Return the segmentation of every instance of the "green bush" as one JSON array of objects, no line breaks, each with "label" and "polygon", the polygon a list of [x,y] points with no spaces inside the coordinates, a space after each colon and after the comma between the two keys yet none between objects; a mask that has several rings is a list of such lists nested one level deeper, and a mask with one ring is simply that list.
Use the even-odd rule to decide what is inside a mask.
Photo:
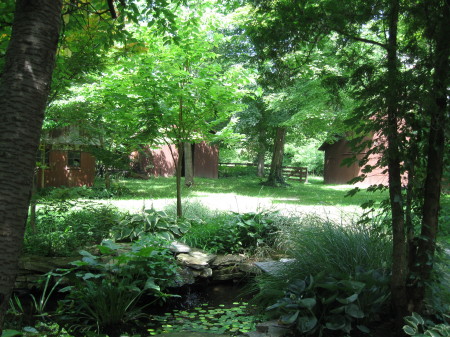
[{"label": "green bush", "polygon": [[245,214],[233,213],[230,215],[223,215],[214,219],[209,219],[204,223],[200,222],[193,225],[191,229],[182,239],[186,244],[207,250],[216,253],[239,253],[248,252],[252,253],[262,246],[269,246],[273,245],[276,228],[272,213],[259,212],[261,213],[243,213]]},{"label": "green bush", "polygon": [[[63,310],[60,318],[69,331],[87,332],[88,330],[118,335],[119,330],[127,323],[145,316],[142,310],[157,301],[173,296],[164,292],[167,288],[175,285],[177,274],[177,265],[171,252],[167,247],[167,242],[160,238],[152,236],[144,236],[139,240],[132,244],[129,250],[123,251],[124,247],[116,244],[111,241],[106,241],[98,247],[103,257],[95,256],[86,251],[79,252],[83,255],[82,260],[72,263],[77,266],[67,277],[71,285],[60,291],[69,293],[61,303]],[[141,302],[141,297],[145,295],[147,300]]]},{"label": "green bush", "polygon": [[126,216],[119,224],[112,229],[114,239],[120,241],[133,241],[142,237],[148,234],[154,234],[162,237],[167,240],[173,240],[181,236],[187,232],[191,226],[190,222],[186,220],[169,217],[165,212],[152,209],[147,209],[140,213]]},{"label": "green bush", "polygon": [[110,229],[120,221],[123,215],[118,209],[110,206],[100,205],[87,202],[62,202],[44,204],[37,208],[36,213],[36,221],[35,228],[28,224],[25,235],[24,244],[24,252],[44,256],[71,256],[76,255],[78,250],[89,245],[98,244],[109,235]]}]

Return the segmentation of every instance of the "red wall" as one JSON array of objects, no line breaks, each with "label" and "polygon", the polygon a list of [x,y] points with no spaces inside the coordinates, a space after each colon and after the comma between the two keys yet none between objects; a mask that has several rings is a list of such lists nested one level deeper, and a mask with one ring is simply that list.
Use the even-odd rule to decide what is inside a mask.
[{"label": "red wall", "polygon": [[[324,175],[324,182],[327,184],[346,184],[352,179],[359,176],[362,172],[363,167],[360,167],[357,162],[351,165],[352,166],[341,165],[343,160],[347,158],[351,158],[353,155],[351,147],[346,139],[341,139],[333,144],[329,144],[322,147],[325,152]],[[384,173],[385,168],[380,168],[376,167],[372,172],[368,173],[366,178],[363,182],[355,184],[361,186],[368,186],[374,184],[381,184],[388,185],[388,178],[387,173]],[[380,157],[377,155],[373,155],[369,157],[368,165],[375,166]],[[358,160],[363,158],[366,153],[360,153],[356,155]]]},{"label": "red wall", "polygon": [[[160,176],[166,177],[175,175],[176,171],[174,159],[178,161],[178,152],[175,145],[164,145],[159,149],[153,150],[148,148],[141,152],[135,151],[130,155],[134,170],[143,173],[157,177]],[[204,142],[202,142],[194,145],[193,157],[194,165],[194,177],[218,178],[218,148],[215,146],[211,146]],[[171,156],[173,152],[174,158]]]},{"label": "red wall", "polygon": [[[49,168],[45,169],[44,180],[44,187],[56,187],[65,186],[70,187],[85,186],[92,186],[94,182],[95,172],[95,158],[90,154],[86,152],[81,152],[80,167],[70,167],[67,165],[68,155],[68,151],[58,150],[51,150],[49,154]],[[42,171],[39,169],[38,176],[38,186],[42,188]]]},{"label": "red wall", "polygon": [[195,144],[194,149],[193,158],[194,156],[194,176],[197,177],[218,179],[218,170],[219,152],[217,146],[211,146],[203,142],[201,143]]}]

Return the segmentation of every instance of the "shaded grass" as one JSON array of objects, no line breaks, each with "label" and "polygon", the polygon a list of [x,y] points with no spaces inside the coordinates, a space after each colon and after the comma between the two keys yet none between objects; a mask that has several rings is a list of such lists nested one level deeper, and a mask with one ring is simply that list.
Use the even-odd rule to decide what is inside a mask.
[{"label": "shaded grass", "polygon": [[[348,185],[324,185],[322,178],[309,178],[309,182],[305,184],[293,181],[286,187],[270,187],[261,185],[262,180],[256,177],[244,177],[236,178],[231,178],[210,179],[200,178],[196,178],[194,186],[187,188],[183,186],[182,191],[182,197],[203,197],[209,194],[229,194],[273,199],[273,203],[283,203],[297,205],[325,205],[342,206],[359,205],[368,200],[380,201],[388,197],[387,192],[381,192],[371,193],[364,190],[349,198],[345,195],[355,187]],[[128,194],[122,195],[118,199],[151,199],[176,198],[176,182],[174,177],[169,178],[155,178],[147,180],[142,180],[124,179],[119,181],[132,192]]]}]

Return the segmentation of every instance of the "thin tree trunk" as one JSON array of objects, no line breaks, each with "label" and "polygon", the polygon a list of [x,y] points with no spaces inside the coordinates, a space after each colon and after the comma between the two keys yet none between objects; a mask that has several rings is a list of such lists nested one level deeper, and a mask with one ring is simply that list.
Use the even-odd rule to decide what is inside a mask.
[{"label": "thin tree trunk", "polygon": [[0,333],[1,335],[4,316],[15,281],[29,205],[30,192],[43,118],[50,87],[59,35],[62,0],[17,0],[11,39],[7,50],[4,69],[0,85],[0,214],[0,246],[2,251],[0,255]]},{"label": "thin tree trunk", "polygon": [[450,27],[449,23],[450,17],[450,0],[445,0],[443,4],[439,23],[433,22],[433,26],[437,26],[433,86],[430,92],[432,104],[428,106],[428,114],[431,118],[427,154],[427,163],[421,231],[418,243],[416,258],[413,264],[416,279],[411,290],[412,298],[411,302],[412,310],[422,312],[424,308],[425,288],[426,281],[430,279],[433,267],[438,227],[438,220],[440,204],[441,185],[443,170],[443,160],[445,153],[445,135],[447,103],[447,93],[450,73],[448,60],[450,55]]},{"label": "thin tree trunk", "polygon": [[282,174],[282,168],[284,149],[285,140],[285,136],[287,131],[286,127],[276,127],[276,134],[274,142],[274,147],[269,176],[266,184],[273,186],[282,185],[286,185],[285,181]]},{"label": "thin tree trunk", "polygon": [[387,152],[389,184],[389,192],[392,217],[393,239],[393,260],[391,284],[392,302],[395,316],[396,330],[400,331],[404,323],[403,317],[407,315],[407,301],[406,284],[408,272],[408,261],[406,233],[401,185],[401,160],[399,148],[399,137],[398,130],[399,124],[398,87],[399,73],[398,68],[397,45],[397,41],[399,10],[399,0],[391,0],[389,12],[389,36],[387,50],[387,91],[386,95],[387,111],[387,129],[386,127],[388,145]]},{"label": "thin tree trunk", "polygon": [[178,153],[177,163],[176,170],[176,177],[177,199],[177,218],[181,218],[183,214],[182,209],[181,186],[181,175],[183,159],[183,155],[184,149],[183,142],[179,142],[177,145]]},{"label": "thin tree trunk", "polygon": [[264,130],[260,130],[260,134],[258,147],[257,160],[257,176],[260,177],[264,177],[265,169],[265,155],[266,151],[265,138],[265,132]]},{"label": "thin tree trunk", "polygon": [[185,172],[184,170],[185,176],[185,186],[190,187],[194,184],[194,171],[193,164],[192,151],[192,147],[191,143],[185,141],[184,146],[184,164]]}]

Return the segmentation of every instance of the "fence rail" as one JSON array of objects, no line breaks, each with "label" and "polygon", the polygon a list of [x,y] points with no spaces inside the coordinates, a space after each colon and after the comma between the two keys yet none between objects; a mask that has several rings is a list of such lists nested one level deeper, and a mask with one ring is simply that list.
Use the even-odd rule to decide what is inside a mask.
[{"label": "fence rail", "polygon": [[[294,180],[304,183],[307,182],[308,176],[308,172],[307,167],[285,166],[282,167],[284,177],[287,179]],[[219,166],[232,167],[242,166],[247,167],[257,166],[257,164],[251,163],[219,163]],[[265,165],[265,167],[270,167],[270,165]]]}]

